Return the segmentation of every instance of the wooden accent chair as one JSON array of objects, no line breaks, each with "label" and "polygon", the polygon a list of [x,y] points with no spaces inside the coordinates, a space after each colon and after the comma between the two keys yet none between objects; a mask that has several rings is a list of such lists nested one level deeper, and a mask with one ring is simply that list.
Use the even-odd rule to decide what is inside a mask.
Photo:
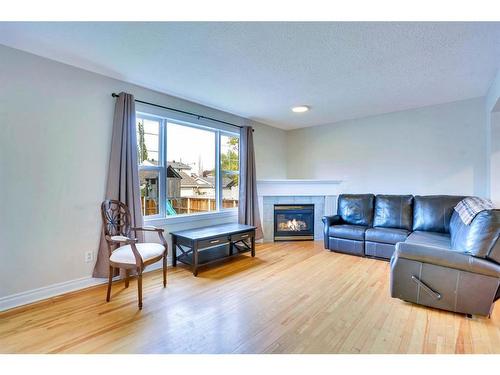
[{"label": "wooden accent chair", "polygon": [[[103,223],[103,227],[109,251],[109,277],[106,302],[109,302],[114,268],[125,269],[126,276],[125,283],[127,289],[129,285],[130,270],[136,270],[138,281],[138,303],[139,309],[142,309],[142,274],[145,267],[163,259],[163,286],[166,287],[167,277],[167,256],[168,246],[163,234],[164,230],[150,226],[138,227],[131,227],[131,215],[127,206],[122,202],[115,200],[105,200],[101,206],[101,212]],[[150,232],[157,232],[160,238],[161,244],[155,243],[139,243],[136,238],[131,236],[132,232],[137,233],[137,231]]]}]

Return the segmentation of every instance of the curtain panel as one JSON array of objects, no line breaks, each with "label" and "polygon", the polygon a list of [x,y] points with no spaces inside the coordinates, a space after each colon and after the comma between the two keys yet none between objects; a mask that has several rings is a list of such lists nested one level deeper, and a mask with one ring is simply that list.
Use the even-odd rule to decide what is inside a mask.
[{"label": "curtain panel", "polygon": [[[137,164],[136,117],[135,110],[135,103],[133,95],[121,92],[116,100],[113,124],[110,156],[105,199],[113,199],[118,200],[126,204],[130,211],[132,219],[132,226],[139,227],[143,226],[143,219],[141,209],[139,178]],[[108,277],[109,267],[109,253],[105,238],[101,228],[101,235],[97,260],[93,273],[93,277]],[[143,241],[142,234],[138,231],[137,236],[140,241]]]},{"label": "curtain panel", "polygon": [[243,126],[240,131],[240,178],[239,195],[238,218],[240,224],[244,224],[256,226],[256,239],[263,238],[258,202],[255,158],[253,139],[253,129],[249,126]]}]

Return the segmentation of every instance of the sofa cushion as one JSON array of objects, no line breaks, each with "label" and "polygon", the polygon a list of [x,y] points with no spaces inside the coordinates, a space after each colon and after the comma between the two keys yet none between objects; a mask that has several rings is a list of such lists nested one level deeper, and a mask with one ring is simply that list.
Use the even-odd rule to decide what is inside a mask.
[{"label": "sofa cushion", "polygon": [[390,244],[395,244],[399,242],[405,241],[409,233],[406,229],[386,228],[382,228],[378,227],[376,228],[370,228],[366,230],[365,235],[365,240],[369,241]]},{"label": "sofa cushion", "polygon": [[432,196],[414,196],[413,221],[413,231],[424,231],[445,233],[449,233],[449,225],[452,214],[457,203],[465,197],[461,196],[436,195]]},{"label": "sofa cushion", "polygon": [[363,241],[365,236],[365,232],[368,227],[366,226],[353,225],[347,224],[337,225],[330,226],[329,231],[329,236],[334,237],[346,239],[358,240]]},{"label": "sofa cushion", "polygon": [[373,216],[374,194],[340,194],[338,200],[338,214],[346,224],[358,225],[371,226],[373,221]]},{"label": "sofa cushion", "polygon": [[464,224],[459,215],[458,212],[454,211],[450,223],[451,245],[453,249],[460,251],[469,253],[477,257],[487,258],[500,264],[500,210],[487,210],[478,213],[469,225]]},{"label": "sofa cushion", "polygon": [[374,218],[373,226],[377,227],[398,228],[410,230],[412,229],[413,214],[412,204],[413,205],[413,195],[378,195],[375,197]]},{"label": "sofa cushion", "polygon": [[422,245],[429,246],[439,247],[447,249],[451,249],[451,242],[450,235],[442,233],[432,232],[415,231],[410,234],[405,241],[405,243],[409,243]]}]

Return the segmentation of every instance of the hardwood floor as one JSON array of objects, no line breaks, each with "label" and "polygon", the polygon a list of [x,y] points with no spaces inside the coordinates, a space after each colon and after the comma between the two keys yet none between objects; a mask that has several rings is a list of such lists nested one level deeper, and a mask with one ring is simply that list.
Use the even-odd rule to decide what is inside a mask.
[{"label": "hardwood floor", "polygon": [[151,272],[144,277],[144,306],[142,312],[137,309],[136,282],[132,280],[129,289],[124,289],[124,282],[114,283],[111,302],[105,303],[106,286],[101,286],[55,298],[38,304],[0,314],[0,352],[5,353],[500,353],[500,306],[494,309],[491,319],[480,317],[467,318],[463,315],[425,308],[389,298],[389,266],[387,262],[333,253],[323,249],[321,242],[289,242],[258,245],[256,259],[245,255],[227,262],[201,269],[197,279],[185,268],[170,269],[167,289],[162,288],[162,271]]}]

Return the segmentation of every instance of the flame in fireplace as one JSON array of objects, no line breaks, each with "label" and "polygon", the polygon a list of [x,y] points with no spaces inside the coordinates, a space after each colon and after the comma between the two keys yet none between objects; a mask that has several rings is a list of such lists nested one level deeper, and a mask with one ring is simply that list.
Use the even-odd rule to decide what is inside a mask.
[{"label": "flame in fireplace", "polygon": [[284,231],[298,231],[307,230],[307,223],[301,220],[296,220],[294,217],[294,219],[286,221],[287,222],[284,221],[279,223],[279,230]]}]

